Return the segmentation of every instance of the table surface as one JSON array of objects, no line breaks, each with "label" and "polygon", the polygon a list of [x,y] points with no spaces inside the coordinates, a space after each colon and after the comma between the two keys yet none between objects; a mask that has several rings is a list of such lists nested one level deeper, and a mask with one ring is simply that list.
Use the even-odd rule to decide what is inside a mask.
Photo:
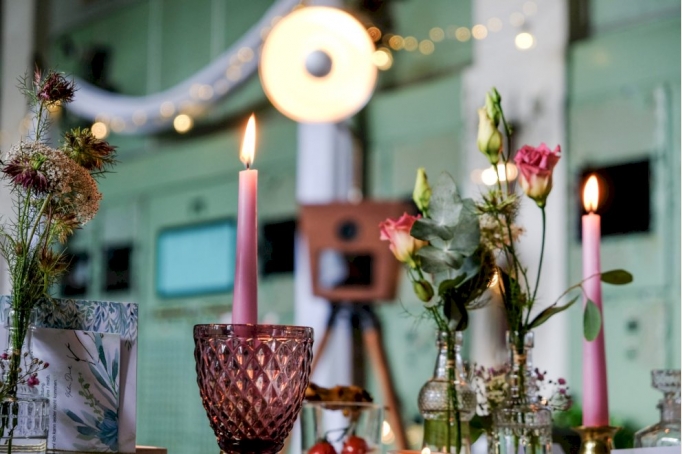
[{"label": "table surface", "polygon": [[[136,454],[167,454],[167,449],[165,448],[158,447],[140,446],[136,446]],[[94,453],[75,451],[52,450],[48,450],[46,454],[94,454]]]}]

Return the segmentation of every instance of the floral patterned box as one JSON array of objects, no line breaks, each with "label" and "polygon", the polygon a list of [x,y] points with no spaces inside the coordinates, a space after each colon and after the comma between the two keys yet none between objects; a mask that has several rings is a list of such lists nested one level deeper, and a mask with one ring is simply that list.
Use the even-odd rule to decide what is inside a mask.
[{"label": "floral patterned box", "polygon": [[[135,453],[136,431],[137,342],[138,324],[138,306],[134,303],[110,302],[64,299],[56,299],[52,301],[42,301],[37,307],[36,326],[40,327],[113,334],[119,334],[121,343],[120,354],[119,378],[120,383],[118,417],[118,447],[120,453]],[[0,296],[0,313],[5,314],[9,304],[9,296]]]}]

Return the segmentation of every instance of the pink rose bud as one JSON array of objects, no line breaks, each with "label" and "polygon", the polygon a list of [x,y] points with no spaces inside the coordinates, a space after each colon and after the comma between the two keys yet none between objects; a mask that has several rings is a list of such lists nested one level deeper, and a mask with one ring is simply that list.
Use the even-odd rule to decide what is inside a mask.
[{"label": "pink rose bud", "polygon": [[559,378],[558,380],[558,384],[560,385],[564,385],[566,384],[566,380],[562,378]]},{"label": "pink rose bud", "polygon": [[560,158],[560,146],[558,145],[554,150],[550,150],[543,142],[537,148],[527,145],[518,150],[514,160],[520,172],[519,180],[522,188],[527,196],[534,200],[540,208],[545,206],[547,197],[552,189],[552,178],[553,170]]},{"label": "pink rose bud", "polygon": [[416,253],[419,249],[427,244],[427,242],[419,240],[411,236],[410,232],[414,223],[420,216],[412,216],[405,213],[397,220],[388,219],[380,224],[380,239],[390,242],[389,248],[400,262],[405,263],[413,269],[417,266],[414,258]]}]

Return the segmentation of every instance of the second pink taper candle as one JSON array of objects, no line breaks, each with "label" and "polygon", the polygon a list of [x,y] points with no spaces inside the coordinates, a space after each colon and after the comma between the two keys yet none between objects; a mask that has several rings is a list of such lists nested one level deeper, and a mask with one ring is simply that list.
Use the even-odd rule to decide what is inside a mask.
[{"label": "second pink taper candle", "polygon": [[584,196],[585,207],[588,212],[582,219],[582,249],[584,289],[583,310],[589,299],[594,302],[602,315],[602,326],[596,339],[592,341],[583,340],[583,426],[590,427],[609,426],[607,374],[603,322],[603,312],[600,274],[600,251],[601,221],[600,216],[594,213],[598,203],[598,185],[596,177],[592,176],[585,187]]}]

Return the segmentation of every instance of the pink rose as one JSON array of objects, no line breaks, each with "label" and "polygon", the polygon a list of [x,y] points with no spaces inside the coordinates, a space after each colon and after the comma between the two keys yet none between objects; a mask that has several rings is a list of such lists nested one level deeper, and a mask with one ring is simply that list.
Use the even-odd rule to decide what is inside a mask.
[{"label": "pink rose", "polygon": [[380,239],[391,242],[389,248],[400,262],[408,264],[412,268],[416,267],[414,256],[419,249],[427,244],[427,242],[414,238],[409,234],[414,223],[420,216],[412,216],[405,213],[397,220],[388,219],[380,224]]},{"label": "pink rose", "polygon": [[552,188],[552,176],[553,170],[560,158],[560,146],[558,145],[553,151],[548,148],[545,143],[541,143],[537,148],[527,145],[518,150],[514,160],[520,171],[520,183],[526,195],[535,200],[538,206],[544,207],[547,198]]}]

